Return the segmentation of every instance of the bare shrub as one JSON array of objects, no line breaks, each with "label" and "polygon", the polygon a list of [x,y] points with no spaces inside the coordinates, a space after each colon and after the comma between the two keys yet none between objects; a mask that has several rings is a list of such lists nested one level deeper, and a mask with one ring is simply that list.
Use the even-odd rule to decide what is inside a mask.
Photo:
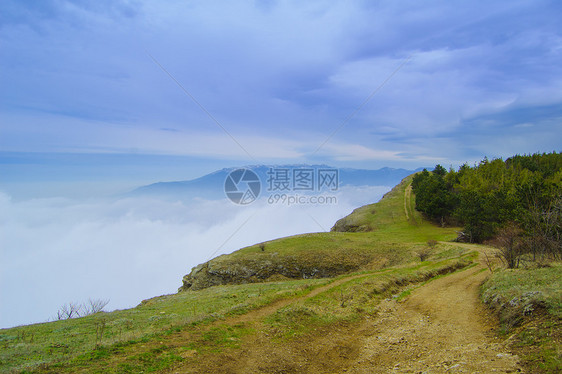
[{"label": "bare shrub", "polygon": [[56,320],[62,320],[81,317],[97,313],[103,311],[103,308],[109,303],[109,299],[89,299],[87,303],[70,303],[62,305],[57,312]]},{"label": "bare shrub", "polygon": [[101,345],[103,337],[103,334],[106,326],[106,322],[105,318],[102,318],[101,320],[96,323],[96,348],[99,348]]},{"label": "bare shrub", "polygon": [[433,250],[429,247],[427,247],[417,251],[416,254],[422,262],[429,258],[431,255]]},{"label": "bare shrub", "polygon": [[347,302],[353,299],[353,295],[348,294],[344,294],[343,290],[341,290],[339,300],[340,298],[340,306],[343,308],[345,308]]},{"label": "bare shrub", "polygon": [[506,267],[511,269],[519,267],[521,257],[524,251],[521,238],[520,237],[522,231],[516,224],[510,224],[499,231],[497,237],[491,242],[498,250],[495,255],[502,260]]},{"label": "bare shrub", "polygon": [[67,303],[69,304],[64,304],[59,310],[57,313],[57,319],[60,320],[75,318],[82,316],[82,311],[83,307],[81,304],[73,303]]},{"label": "bare shrub", "polygon": [[535,201],[529,210],[529,216],[525,228],[529,235],[526,239],[526,245],[527,251],[533,255],[533,261],[540,257],[544,261],[548,258],[555,260],[562,258],[562,197],[554,200],[546,207],[541,207]]},{"label": "bare shrub", "polygon": [[493,266],[493,262],[491,258],[490,257],[485,251],[484,254],[484,260],[486,265],[492,274],[494,271]]},{"label": "bare shrub", "polygon": [[94,314],[103,311],[104,307],[109,303],[109,299],[93,299],[89,298],[87,303],[83,304],[83,308],[85,312],[84,316],[85,315]]}]

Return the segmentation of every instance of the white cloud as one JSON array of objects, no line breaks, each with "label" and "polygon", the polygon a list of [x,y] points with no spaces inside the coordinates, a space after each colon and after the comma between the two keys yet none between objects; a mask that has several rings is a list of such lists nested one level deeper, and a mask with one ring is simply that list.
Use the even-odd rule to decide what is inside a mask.
[{"label": "white cloud", "polygon": [[[491,4],[464,2],[452,4],[441,1],[420,4],[388,2],[366,3],[317,1],[313,2],[232,3],[216,2],[104,2],[98,6],[64,1],[44,5],[13,2],[7,4],[8,13],[3,30],[2,86],[11,88],[3,92],[2,147],[12,150],[48,149],[86,152],[121,151],[184,154],[228,158],[246,158],[245,153],[229,140],[205,113],[147,56],[147,50],[214,116],[258,159],[294,159],[308,156],[306,134],[317,134],[327,128],[335,128],[409,56],[413,58],[353,117],[353,131],[338,134],[334,142],[357,145],[359,154],[333,159],[350,161],[372,156],[363,147],[413,153],[402,148],[404,138],[424,139],[427,146],[420,148],[419,157],[427,157],[439,137],[448,136],[462,152],[469,155],[483,137],[495,136],[492,131],[467,143],[449,135],[466,133],[465,120],[487,114],[502,113],[517,107],[556,105],[562,100],[559,62],[561,39],[557,25],[558,9],[548,4],[536,4],[526,1]],[[160,134],[161,127],[182,130],[174,134]],[[84,124],[86,119],[96,119],[97,123]]]},{"label": "white cloud", "polygon": [[181,284],[181,279],[192,267],[217,255],[259,242],[298,233],[322,231],[331,227],[336,220],[349,213],[358,206],[378,200],[389,187],[366,187],[357,189],[345,188],[338,192],[338,204],[301,206],[269,205],[263,200],[246,207],[237,206],[226,201],[167,201],[141,198],[113,200],[70,200],[61,198],[12,201],[8,195],[0,193],[0,295],[0,326],[5,327],[23,323],[42,322],[53,316],[62,304],[74,301],[85,301],[89,297],[110,299],[109,308],[122,308],[134,306],[143,299],[167,293],[174,293]]},{"label": "white cloud", "polygon": [[366,160],[390,160],[394,161],[402,159],[399,155],[399,151],[378,150],[356,144],[334,143],[328,142],[321,148],[320,153],[329,154],[331,158],[341,161]]},{"label": "white cloud", "polygon": [[[251,135],[225,132],[218,128],[213,131],[202,132],[159,128],[123,126],[113,123],[62,118],[53,126],[48,125],[54,120],[51,116],[28,117],[25,133],[6,125],[4,135],[0,140],[0,146],[4,151],[57,152],[129,153],[194,156],[218,159],[241,160],[249,160],[248,153],[256,161],[263,162],[273,160],[281,160],[289,162],[301,161],[314,152],[326,139],[326,133],[309,133],[296,139],[285,138],[277,134]],[[330,160],[343,161],[368,160],[401,161],[423,160],[424,156],[404,158],[405,149],[388,150],[383,143],[380,149],[340,139],[338,133],[320,148],[318,154]],[[67,138],[73,138],[73,147],[60,146],[58,134],[62,132],[67,134]],[[339,131],[348,134],[349,124]],[[20,146],[25,136],[26,147]]]}]

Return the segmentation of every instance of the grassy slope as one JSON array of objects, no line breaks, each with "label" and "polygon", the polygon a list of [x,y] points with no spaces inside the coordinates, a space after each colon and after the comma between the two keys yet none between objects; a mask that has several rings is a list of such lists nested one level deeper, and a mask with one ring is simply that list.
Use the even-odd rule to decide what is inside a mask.
[{"label": "grassy slope", "polygon": [[[193,284],[192,289],[204,288],[210,285],[229,283],[253,282],[284,279],[278,273],[282,273],[285,278],[311,278],[321,276],[332,276],[361,269],[372,270],[409,262],[415,259],[415,252],[425,246],[429,239],[447,241],[456,237],[455,229],[451,228],[440,228],[422,219],[421,215],[415,211],[413,199],[406,199],[410,204],[405,207],[405,192],[413,177],[407,177],[378,203],[365,206],[357,209],[345,219],[368,227],[368,232],[335,232],[307,234],[278,239],[266,242],[263,251],[259,244],[240,249],[232,254],[220,256],[208,262],[213,275],[208,277],[209,272],[205,271],[193,277],[189,275],[184,278],[184,284]],[[406,219],[406,208],[409,213]]]},{"label": "grassy slope", "polygon": [[[415,210],[415,199],[412,193],[410,198],[404,198],[410,194],[407,187],[410,185],[413,176],[410,176],[405,179],[391,191],[385,195],[381,202],[364,206],[354,210],[352,214],[343,219],[354,225],[364,226],[367,231],[365,234],[378,241],[387,242],[409,242],[424,243],[431,239],[436,240],[448,241],[456,237],[455,228],[441,228],[423,219],[420,213]],[[407,211],[408,217],[405,216]]]},{"label": "grassy slope", "polygon": [[[79,357],[78,363],[97,357],[96,345],[111,346],[119,343],[134,344],[141,344],[159,337],[179,326],[192,326],[203,325],[226,316],[242,314],[248,311],[268,304],[281,298],[296,296],[328,282],[328,279],[320,279],[245,285],[219,286],[200,291],[163,296],[148,300],[135,308],[107,313],[101,313],[81,318],[18,327],[0,330],[0,372],[7,372],[13,368],[32,368],[42,364]],[[98,340],[97,333],[103,324],[104,329],[102,338]],[[121,351],[118,347],[115,352]]]},{"label": "grassy slope", "polygon": [[[0,372],[26,370],[49,371],[54,363],[61,362],[52,372],[95,371],[111,362],[111,372],[126,372],[134,360],[135,365],[131,372],[140,370],[151,371],[162,369],[182,358],[174,351],[143,352],[151,357],[134,359],[151,342],[166,339],[166,335],[181,331],[204,328],[212,322],[233,315],[239,315],[277,300],[306,294],[315,288],[334,281],[324,278],[238,285],[217,286],[198,291],[186,292],[154,298],[132,309],[99,314],[81,318],[0,330]],[[454,229],[442,229],[424,221],[413,208],[413,200],[404,200],[410,177],[383,198],[381,202],[358,209],[350,216],[353,220],[362,221],[373,230],[361,233],[334,232],[302,235],[269,241],[264,254],[258,245],[242,249],[228,256],[221,256],[216,260],[228,263],[243,262],[256,257],[276,253],[280,256],[290,256],[298,261],[333,261],[343,255],[352,258],[366,253],[373,255],[372,266],[365,266],[358,270],[373,277],[382,276],[375,270],[383,266],[395,265],[394,275],[385,281],[373,278],[373,282],[385,282],[394,286],[423,279],[457,265],[463,250],[448,244],[438,244],[429,260],[421,264],[415,256],[415,251],[423,247],[428,239],[449,240],[455,237]],[[333,304],[337,298],[324,295],[314,299]],[[317,313],[322,313],[322,309],[307,305]],[[354,313],[360,313],[362,306],[358,305]],[[332,314],[327,308],[325,315]]]},{"label": "grassy slope", "polygon": [[512,347],[521,358],[526,367],[533,373],[558,373],[562,371],[562,263],[552,263],[549,267],[543,268],[531,267],[527,268],[496,270],[482,287],[482,298],[485,303],[497,312],[502,326],[503,333],[512,336]]},{"label": "grassy slope", "polygon": [[483,286],[483,297],[486,302],[492,303],[494,298],[499,298],[505,301],[512,301],[512,304],[519,304],[524,307],[524,303],[531,304],[540,305],[546,308],[549,313],[559,318],[562,318],[562,263],[553,263],[549,266],[544,268],[524,269],[508,269],[495,273]]}]

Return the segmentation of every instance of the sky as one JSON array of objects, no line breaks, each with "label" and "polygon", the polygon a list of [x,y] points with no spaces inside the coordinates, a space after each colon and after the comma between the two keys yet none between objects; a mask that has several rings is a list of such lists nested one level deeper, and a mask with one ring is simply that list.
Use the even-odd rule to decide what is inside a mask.
[{"label": "sky", "polygon": [[190,268],[212,256],[271,238],[304,232],[328,230],[336,220],[360,205],[378,200],[392,185],[340,191],[338,205],[275,208],[262,202],[245,209],[212,200],[168,201],[121,196],[142,184],[195,178],[225,167],[261,164],[314,164],[371,169],[394,167],[413,169],[441,164],[454,167],[488,158],[562,150],[562,3],[558,1],[296,1],[2,0],[0,12],[0,327],[48,320],[64,302],[86,301],[88,297],[111,299],[110,308],[132,307],[145,298],[175,291]]},{"label": "sky", "polygon": [[454,166],[488,157],[507,157],[514,154],[559,150],[562,131],[562,4],[557,1],[234,1],[198,1],[50,0],[34,1],[4,0],[0,8],[0,149],[6,166],[15,155],[43,159],[45,154],[83,154],[91,157],[84,167],[96,167],[98,158],[113,156],[115,167],[127,165],[128,155],[146,156],[136,164],[145,164],[147,157],[164,166],[170,156],[184,160],[161,178],[196,177],[222,166],[270,163],[315,163],[372,169],[387,166],[414,168],[441,163]]}]

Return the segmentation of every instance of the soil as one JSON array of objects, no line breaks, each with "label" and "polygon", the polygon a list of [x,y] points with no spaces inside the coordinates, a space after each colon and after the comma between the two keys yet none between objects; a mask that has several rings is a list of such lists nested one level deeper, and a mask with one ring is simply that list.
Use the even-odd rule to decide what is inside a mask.
[{"label": "soil", "polygon": [[411,199],[412,187],[410,183],[406,188],[405,190],[404,201],[404,210],[406,218],[406,220],[409,220],[410,219],[409,210],[411,206]]},{"label": "soil", "polygon": [[412,293],[404,303],[385,301],[379,305],[380,317],[371,322],[372,334],[364,340],[359,359],[350,365],[349,373],[492,373],[510,373],[523,371],[518,365],[518,358],[510,353],[503,341],[496,336],[497,322],[482,305],[478,297],[478,288],[486,274],[478,268],[472,268],[436,280]]},{"label": "soil", "polygon": [[225,322],[232,325],[241,323],[257,331],[246,336],[240,342],[240,348],[230,349],[218,353],[200,354],[187,351],[183,365],[172,369],[171,373],[504,373],[523,372],[516,355],[511,354],[505,340],[499,338],[496,332],[498,322],[481,303],[478,296],[479,287],[486,277],[486,270],[480,265],[432,281],[414,290],[407,298],[400,301],[388,298],[379,304],[377,313],[358,323],[342,324],[328,328],[316,330],[305,338],[288,340],[272,338],[270,329],[264,328],[263,319],[280,308],[304,298],[310,297],[351,279],[345,278],[318,289],[299,299],[284,300]]}]

